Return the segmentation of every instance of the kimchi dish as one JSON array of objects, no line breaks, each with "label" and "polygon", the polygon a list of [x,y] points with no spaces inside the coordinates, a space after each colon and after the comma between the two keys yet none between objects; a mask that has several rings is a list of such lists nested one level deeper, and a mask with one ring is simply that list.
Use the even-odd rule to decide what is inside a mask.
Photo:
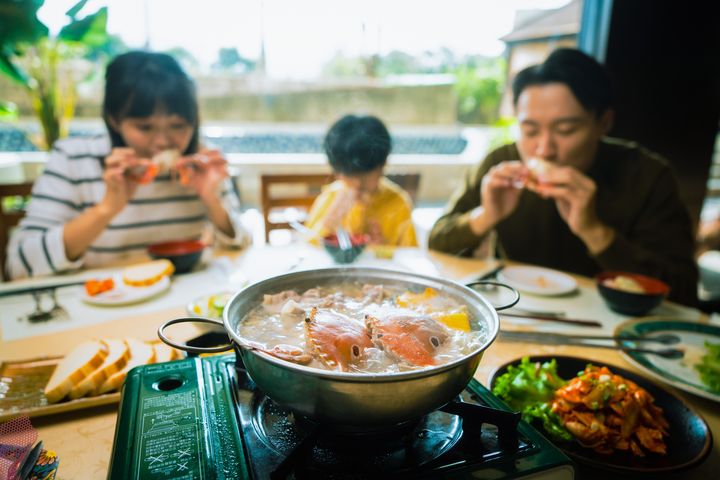
[{"label": "kimchi dish", "polygon": [[551,407],[552,411],[559,416],[563,425],[582,445],[589,447],[602,454],[611,454],[617,450],[631,452],[634,456],[643,457],[648,452],[663,455],[667,453],[665,439],[668,435],[668,423],[663,414],[663,410],[654,404],[654,399],[647,391],[633,382],[613,373],[606,367],[590,366],[555,392]]}]

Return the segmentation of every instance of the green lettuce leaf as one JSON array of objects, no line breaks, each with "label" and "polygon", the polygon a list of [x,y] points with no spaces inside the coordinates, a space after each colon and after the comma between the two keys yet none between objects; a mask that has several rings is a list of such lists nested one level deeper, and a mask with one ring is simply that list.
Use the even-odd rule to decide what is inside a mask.
[{"label": "green lettuce leaf", "polygon": [[509,366],[506,373],[496,379],[492,392],[507,403],[510,408],[521,412],[523,420],[529,423],[538,422],[549,436],[557,440],[571,441],[573,437],[564,427],[559,416],[551,411],[550,404],[556,390],[564,386],[566,382],[557,373],[557,363],[555,359],[544,363],[530,362],[529,357],[524,357],[518,366]]},{"label": "green lettuce leaf", "polygon": [[700,373],[700,379],[713,391],[720,393],[720,344],[712,344],[706,340],[705,345],[707,352],[701,359],[701,361],[695,365],[695,369]]}]

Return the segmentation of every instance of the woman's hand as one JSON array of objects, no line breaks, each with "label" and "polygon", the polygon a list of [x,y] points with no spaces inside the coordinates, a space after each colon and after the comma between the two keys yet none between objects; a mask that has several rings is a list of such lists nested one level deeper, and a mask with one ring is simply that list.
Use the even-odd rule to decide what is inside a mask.
[{"label": "woman's hand", "polygon": [[200,152],[190,156],[180,158],[174,167],[180,176],[180,180],[182,184],[188,186],[194,190],[202,201],[207,204],[211,200],[216,199],[220,184],[228,177],[227,162],[219,150],[202,149]]},{"label": "woman's hand", "polygon": [[105,168],[103,177],[106,187],[105,195],[99,205],[103,208],[112,216],[122,211],[134,194],[138,185],[138,180],[151,164],[150,160],[138,158],[134,150],[130,148],[114,148],[105,160]]}]

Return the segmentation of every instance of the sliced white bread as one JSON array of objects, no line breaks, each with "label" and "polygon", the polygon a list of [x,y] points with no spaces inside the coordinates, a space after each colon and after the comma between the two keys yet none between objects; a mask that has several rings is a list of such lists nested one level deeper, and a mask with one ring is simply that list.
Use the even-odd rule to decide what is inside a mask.
[{"label": "sliced white bread", "polygon": [[154,363],[155,359],[155,351],[152,345],[133,338],[129,338],[125,340],[130,350],[130,357],[123,369],[113,374],[103,382],[98,391],[99,394],[102,394],[120,389],[129,371],[136,366],[147,364]]},{"label": "sliced white bread", "polygon": [[159,259],[152,261],[124,268],[122,277],[125,284],[138,287],[153,285],[166,276],[171,275],[174,271],[174,266],[168,259]]},{"label": "sliced white bread", "polygon": [[108,354],[103,363],[94,371],[86,377],[71,390],[69,395],[70,399],[75,399],[80,398],[88,394],[92,395],[96,394],[102,384],[113,374],[123,369],[130,357],[130,350],[125,341],[120,339],[110,339],[103,342],[108,346]]},{"label": "sliced white bread", "polygon": [[98,340],[83,342],[66,355],[64,359],[58,364],[46,386],[44,392],[49,403],[55,403],[63,399],[78,384],[101,365],[108,354],[108,347],[105,343]]},{"label": "sliced white bread", "polygon": [[177,350],[161,342],[157,342],[152,344],[155,351],[155,359],[154,363],[160,363],[172,361],[181,358]]}]

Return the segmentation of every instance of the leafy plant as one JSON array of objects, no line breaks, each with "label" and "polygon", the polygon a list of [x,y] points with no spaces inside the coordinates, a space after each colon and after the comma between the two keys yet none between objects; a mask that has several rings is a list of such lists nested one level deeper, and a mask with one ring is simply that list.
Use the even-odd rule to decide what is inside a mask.
[{"label": "leafy plant", "polygon": [[110,40],[106,30],[107,20],[107,7],[102,7],[95,13],[82,17],[77,16],[88,1],[81,0],[66,12],[70,22],[55,36],[50,36],[49,29],[37,17],[37,12],[45,0],[0,0],[0,72],[26,88],[30,96],[34,112],[41,124],[43,133],[43,147],[50,148],[57,139],[67,135],[68,124],[74,113],[77,80],[75,76],[79,70],[77,63],[89,49],[101,47]]},{"label": "leafy plant", "polygon": [[498,112],[505,83],[505,64],[503,59],[487,59],[479,65],[465,65],[458,67],[455,71],[456,82],[455,89],[458,99],[458,119],[464,123],[481,123],[490,124],[497,120]]}]

